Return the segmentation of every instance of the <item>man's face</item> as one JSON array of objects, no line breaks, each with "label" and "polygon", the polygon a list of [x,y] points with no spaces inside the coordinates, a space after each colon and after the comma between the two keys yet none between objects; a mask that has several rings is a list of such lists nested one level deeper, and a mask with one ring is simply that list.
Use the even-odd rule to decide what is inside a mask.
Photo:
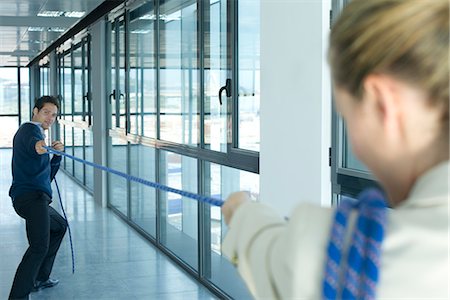
[{"label": "man's face", "polygon": [[39,110],[36,108],[33,109],[33,116],[32,121],[41,123],[44,129],[48,129],[53,124],[56,119],[58,111],[57,106],[51,103],[45,103],[41,109]]}]

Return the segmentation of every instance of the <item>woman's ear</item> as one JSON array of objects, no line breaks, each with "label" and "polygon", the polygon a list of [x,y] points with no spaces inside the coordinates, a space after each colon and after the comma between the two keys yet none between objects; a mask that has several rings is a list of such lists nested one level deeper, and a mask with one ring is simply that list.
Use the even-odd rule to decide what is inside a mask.
[{"label": "woman's ear", "polygon": [[363,85],[364,89],[363,103],[364,103],[376,119],[375,120],[382,128],[387,137],[393,138],[398,140],[403,135],[402,112],[401,105],[402,107],[401,87],[399,81],[389,75],[375,74],[371,74],[365,78]]}]

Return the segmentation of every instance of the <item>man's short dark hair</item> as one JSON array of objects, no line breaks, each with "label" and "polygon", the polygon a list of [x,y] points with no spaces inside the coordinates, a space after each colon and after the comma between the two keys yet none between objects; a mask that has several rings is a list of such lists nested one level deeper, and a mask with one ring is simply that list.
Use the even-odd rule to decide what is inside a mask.
[{"label": "man's short dark hair", "polygon": [[59,112],[60,110],[60,103],[57,97],[51,96],[43,96],[39,98],[35,101],[34,109],[35,108],[37,108],[39,112],[45,104],[48,103],[54,104],[57,108]]}]

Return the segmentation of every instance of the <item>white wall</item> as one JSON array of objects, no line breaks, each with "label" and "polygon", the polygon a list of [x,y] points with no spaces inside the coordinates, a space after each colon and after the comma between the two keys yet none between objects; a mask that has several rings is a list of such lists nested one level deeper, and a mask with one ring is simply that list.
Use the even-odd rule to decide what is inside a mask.
[{"label": "white wall", "polygon": [[331,143],[331,99],[329,74],[325,58],[327,40],[329,29],[329,13],[331,0],[261,0],[261,131],[260,174],[261,188],[260,201],[276,208],[281,214],[288,216],[298,202],[312,202],[321,205],[331,205],[331,196],[330,168],[328,164],[328,149]]}]

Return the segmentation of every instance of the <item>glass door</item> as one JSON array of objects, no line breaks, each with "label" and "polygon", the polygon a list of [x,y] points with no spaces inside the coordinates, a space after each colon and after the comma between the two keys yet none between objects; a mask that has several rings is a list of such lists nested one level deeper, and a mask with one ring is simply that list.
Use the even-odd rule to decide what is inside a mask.
[{"label": "glass door", "polygon": [[[156,109],[156,72],[155,32],[156,24],[154,2],[148,2],[130,11],[129,34],[130,65],[129,80],[129,94],[130,136],[156,138],[156,122],[157,118]],[[157,239],[156,230],[157,190],[139,183],[130,182],[130,220],[141,228],[154,239]],[[130,156],[130,174],[154,182],[156,181],[156,148],[136,142],[129,142]]]},{"label": "glass door", "polygon": [[[91,60],[90,35],[89,35],[82,39],[82,120],[84,124],[83,138],[84,140],[83,155],[86,161],[93,161],[93,148],[92,119],[91,76]],[[93,190],[93,180],[94,172],[93,167],[84,165],[84,184],[89,190]]]},{"label": "glass door", "polygon": [[[137,1],[109,16],[107,33],[109,102],[108,109],[108,166],[126,173],[181,190],[224,199],[233,191],[244,189],[259,193],[259,4],[252,0],[159,0],[155,1]],[[221,247],[226,227],[223,222],[219,208],[172,193],[165,192],[123,179],[115,175],[108,175],[109,206],[135,227],[139,227],[151,240],[206,285],[224,291],[233,298],[245,299],[250,297],[234,267],[222,256]]]},{"label": "glass door", "polygon": [[[199,75],[198,52],[198,6],[200,1],[180,1],[168,0],[160,4],[159,11],[160,18],[159,25],[159,58],[160,66],[159,70],[160,94],[160,140],[176,143],[180,147],[187,146],[198,147],[199,141]],[[160,243],[194,270],[198,270],[198,253],[199,249],[198,238],[198,202],[192,200],[173,193],[160,192]],[[159,179],[161,184],[198,194],[198,160],[187,156],[160,150],[159,155]]]},{"label": "glass door", "polygon": [[[127,71],[126,30],[127,24],[126,13],[115,18],[109,25],[111,29],[109,38],[111,46],[110,65],[110,91],[109,100],[112,119],[111,117],[108,146],[108,165],[112,168],[128,174],[129,160],[128,142],[122,138],[126,135],[128,122],[127,118]],[[126,217],[128,217],[128,205],[129,183],[126,179],[108,173],[108,193],[109,205],[117,210]]]},{"label": "glass door", "polygon": [[[245,163],[257,157],[257,153],[243,152],[238,148],[259,151],[259,121],[255,116],[259,109],[259,2],[251,0],[232,1],[222,0],[203,1],[202,11],[204,20],[203,47],[204,104],[204,132],[203,147],[207,149],[224,153],[228,159],[238,159]],[[201,204],[202,220],[201,224],[202,250],[201,276],[237,300],[251,298],[235,269],[221,253],[221,246],[226,230],[219,207]],[[240,190],[259,192],[259,175],[257,174],[205,161],[202,165],[203,178],[202,185],[204,193],[215,198],[224,199],[232,192]]]},{"label": "glass door", "polygon": [[231,92],[230,88],[225,86],[225,90],[221,89],[226,82],[231,83],[231,56],[229,52],[227,29],[227,1],[222,0],[220,1],[209,1],[204,7],[205,31],[203,44],[204,56],[204,101],[205,105],[204,118],[204,148],[216,151],[227,152],[228,130],[227,123],[229,115],[229,100],[227,97]]}]

